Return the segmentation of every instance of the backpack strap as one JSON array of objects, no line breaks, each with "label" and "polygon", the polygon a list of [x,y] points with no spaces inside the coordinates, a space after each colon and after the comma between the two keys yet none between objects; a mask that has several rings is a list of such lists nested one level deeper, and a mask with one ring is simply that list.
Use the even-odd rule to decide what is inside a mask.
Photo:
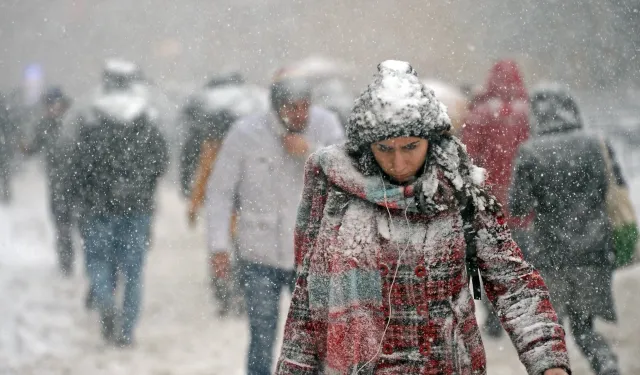
[{"label": "backpack strap", "polygon": [[464,236],[466,244],[466,262],[467,274],[470,280],[474,299],[479,301],[481,298],[481,286],[480,273],[478,265],[477,250],[477,246],[476,242],[477,238],[477,233],[473,225],[475,213],[475,209],[471,200],[468,200],[466,206],[461,212],[463,223]]}]

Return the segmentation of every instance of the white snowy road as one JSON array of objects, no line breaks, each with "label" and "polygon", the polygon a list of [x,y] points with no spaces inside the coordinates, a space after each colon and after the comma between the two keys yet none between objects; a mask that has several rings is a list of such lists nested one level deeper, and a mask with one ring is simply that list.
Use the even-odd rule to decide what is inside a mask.
[{"label": "white snowy road", "polygon": [[[86,284],[80,257],[73,279],[62,279],[57,273],[53,248],[53,235],[46,204],[44,181],[34,164],[29,164],[24,172],[15,178],[15,201],[9,206],[0,206],[0,375],[180,375],[243,374],[245,347],[247,343],[247,325],[244,318],[217,319],[215,315],[206,280],[206,254],[202,229],[191,230],[187,228],[184,215],[184,205],[173,186],[167,182],[161,189],[152,245],[146,269],[144,307],[137,335],[137,346],[130,350],[120,350],[107,347],[101,342],[94,314],[84,311],[83,300]],[[619,327],[599,323],[598,328],[614,343],[625,375],[640,375],[640,292],[640,266],[620,273],[616,276],[615,289],[620,318]],[[490,375],[525,375],[524,370],[507,338],[498,341],[486,340]],[[575,345],[571,343],[574,374],[590,374],[586,361],[577,353]],[[640,192],[640,179],[636,179],[631,186]]]}]

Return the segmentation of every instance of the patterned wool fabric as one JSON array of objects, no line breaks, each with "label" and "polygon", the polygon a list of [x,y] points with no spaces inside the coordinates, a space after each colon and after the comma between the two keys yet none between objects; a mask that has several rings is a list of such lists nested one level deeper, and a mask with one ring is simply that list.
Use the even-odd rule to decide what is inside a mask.
[{"label": "patterned wool fabric", "polygon": [[[422,176],[411,186],[392,185],[381,177],[362,174],[344,146],[332,146],[312,155],[306,166],[304,191],[298,215],[295,241],[298,278],[286,326],[283,347],[276,374],[486,374],[486,359],[467,282],[464,233],[455,192],[470,183],[455,168],[455,160],[464,159],[464,150],[454,138],[432,146],[431,157]],[[521,253],[501,219],[492,211],[483,209],[482,194],[470,194],[479,208],[474,224],[479,233],[478,248],[479,263],[485,287],[529,374],[541,375],[546,369],[558,367],[569,368],[563,329],[558,323],[543,281],[538,273],[522,259]]]}]

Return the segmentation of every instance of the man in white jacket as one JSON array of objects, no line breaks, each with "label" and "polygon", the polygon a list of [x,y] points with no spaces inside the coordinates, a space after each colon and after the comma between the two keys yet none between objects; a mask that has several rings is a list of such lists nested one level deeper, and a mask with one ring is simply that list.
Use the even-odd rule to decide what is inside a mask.
[{"label": "man in white jacket", "polygon": [[208,243],[213,255],[216,277],[230,277],[229,255],[232,248],[230,218],[235,209],[238,213],[237,230],[238,260],[241,271],[250,326],[250,342],[247,365],[247,375],[271,374],[273,347],[276,337],[281,289],[286,286],[292,291],[295,281],[293,238],[297,209],[303,186],[304,163],[313,151],[328,145],[342,142],[344,135],[338,119],[332,112],[310,105],[311,87],[305,80],[294,78],[282,78],[273,83],[271,89],[272,110],[267,113],[242,118],[233,126],[223,144],[208,185],[207,197]]}]

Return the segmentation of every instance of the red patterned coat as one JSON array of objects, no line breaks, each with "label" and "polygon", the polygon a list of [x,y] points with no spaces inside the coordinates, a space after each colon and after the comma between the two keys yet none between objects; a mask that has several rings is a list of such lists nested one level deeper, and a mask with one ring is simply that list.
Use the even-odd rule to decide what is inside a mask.
[{"label": "red patterned coat", "polygon": [[[486,374],[486,359],[467,282],[465,263],[465,245],[461,216],[453,201],[453,185],[460,182],[436,163],[428,167],[418,183],[424,183],[422,191],[440,210],[430,214],[421,213],[414,197],[414,185],[405,187],[392,185],[378,176],[368,177],[360,174],[342,147],[333,146],[314,154],[306,164],[305,185],[296,228],[296,260],[299,266],[298,279],[287,321],[282,352],[277,365],[277,374]],[[563,329],[558,323],[543,281],[537,271],[524,261],[507,228],[496,216],[480,212],[474,223],[478,232],[478,254],[485,287],[529,374],[539,375],[549,368],[569,368]]]}]

